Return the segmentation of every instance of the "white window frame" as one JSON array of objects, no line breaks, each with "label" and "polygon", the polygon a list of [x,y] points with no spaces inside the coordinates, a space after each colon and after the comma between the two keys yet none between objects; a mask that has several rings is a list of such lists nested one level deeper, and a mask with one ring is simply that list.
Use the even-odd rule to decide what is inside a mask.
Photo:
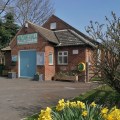
[{"label": "white window frame", "polygon": [[54,23],[50,23],[50,29],[52,30],[56,29],[57,26],[55,25],[57,25],[56,22],[52,22]]},{"label": "white window frame", "polygon": [[[58,51],[58,60],[57,63],[58,61],[58,65],[68,65],[68,55],[68,51],[63,51]],[[67,63],[63,63],[64,60],[63,60],[65,56],[67,57]],[[59,57],[61,56],[62,58],[62,63],[59,63]],[[67,55],[65,55],[63,54],[66,52],[67,54]],[[62,53],[62,55],[60,55],[59,54],[60,53]]]},{"label": "white window frame", "polygon": [[53,65],[53,53],[51,52],[49,52],[49,56],[52,55],[52,62],[50,64],[50,58],[48,58],[49,60],[49,65]]}]

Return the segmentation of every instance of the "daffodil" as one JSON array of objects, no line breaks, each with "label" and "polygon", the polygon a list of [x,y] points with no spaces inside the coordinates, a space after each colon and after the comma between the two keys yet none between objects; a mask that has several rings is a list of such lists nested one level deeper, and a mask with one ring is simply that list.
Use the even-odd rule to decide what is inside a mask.
[{"label": "daffodil", "polygon": [[70,105],[70,101],[67,101],[65,104],[66,107],[69,107]]},{"label": "daffodil", "polygon": [[96,106],[95,102],[93,102],[89,105],[92,107],[96,107]]},{"label": "daffodil", "polygon": [[109,113],[108,116],[107,120],[120,120],[120,109],[115,109]]},{"label": "daffodil", "polygon": [[70,102],[70,106],[73,107],[77,107],[77,106],[76,102]]},{"label": "daffodil", "polygon": [[65,106],[65,104],[64,99],[60,100],[59,101],[57,107],[56,105],[56,110],[59,111],[63,110]]},{"label": "daffodil", "polygon": [[81,102],[82,101],[77,101],[77,106],[83,109],[85,109],[85,103]]},{"label": "daffodil", "polygon": [[39,116],[38,120],[52,120],[51,113],[51,108],[47,107],[46,110],[41,110],[41,112]]},{"label": "daffodil", "polygon": [[101,111],[102,114],[106,114],[108,112],[108,108],[103,108]]},{"label": "daffodil", "polygon": [[86,117],[88,114],[88,112],[87,111],[83,111],[82,114],[82,116]]}]

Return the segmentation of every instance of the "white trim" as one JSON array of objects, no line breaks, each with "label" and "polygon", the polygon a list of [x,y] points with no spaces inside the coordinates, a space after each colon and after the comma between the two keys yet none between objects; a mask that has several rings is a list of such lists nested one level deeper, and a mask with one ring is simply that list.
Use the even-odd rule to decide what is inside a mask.
[{"label": "white trim", "polygon": [[[36,49],[28,49],[26,50],[19,50],[18,55],[18,77],[21,78],[31,78],[33,77],[25,76],[20,76],[20,52],[23,51],[36,51],[36,55],[37,53]],[[36,67],[37,69],[37,64]],[[37,55],[35,56],[37,57]],[[38,58],[36,58],[36,59],[37,59]],[[37,62],[37,61],[36,60],[36,62]]]},{"label": "white trim", "polygon": [[62,30],[55,30],[55,32],[58,32],[67,31],[69,30],[66,29]]},{"label": "white trim", "polygon": [[[51,64],[49,60],[49,65],[54,65],[53,62],[54,64],[53,60],[54,62],[53,57],[53,52],[49,52],[49,55],[52,55],[52,62]],[[48,59],[49,59],[49,58],[48,57]]]},{"label": "white trim", "polygon": [[[68,51],[62,51],[58,51],[57,60],[58,65],[68,65]],[[59,63],[59,55],[60,57],[59,53],[61,52],[63,52],[61,53],[67,52],[67,55],[61,55],[62,57],[67,56],[67,63]]]},{"label": "white trim", "polygon": [[25,50],[18,50],[21,51],[36,51],[36,49],[27,49]]}]

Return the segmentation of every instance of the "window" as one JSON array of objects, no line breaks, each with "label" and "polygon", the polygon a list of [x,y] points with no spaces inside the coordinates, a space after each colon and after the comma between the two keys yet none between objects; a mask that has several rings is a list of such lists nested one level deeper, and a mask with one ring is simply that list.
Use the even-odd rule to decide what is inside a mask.
[{"label": "window", "polygon": [[45,59],[45,53],[43,52],[37,52],[37,65],[44,65]]},{"label": "window", "polygon": [[49,65],[53,65],[53,53],[51,51],[49,54]]},{"label": "window", "polygon": [[50,24],[50,29],[56,29],[56,23],[55,22],[53,23]]},{"label": "window", "polygon": [[67,65],[68,63],[68,51],[61,51],[59,52],[58,53],[58,64],[61,65]]}]

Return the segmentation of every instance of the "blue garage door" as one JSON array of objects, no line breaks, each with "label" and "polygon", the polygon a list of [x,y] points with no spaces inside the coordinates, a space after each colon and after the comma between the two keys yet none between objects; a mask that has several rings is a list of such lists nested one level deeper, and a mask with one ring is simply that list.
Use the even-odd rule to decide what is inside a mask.
[{"label": "blue garage door", "polygon": [[20,77],[33,77],[36,72],[36,51],[20,51]]}]

